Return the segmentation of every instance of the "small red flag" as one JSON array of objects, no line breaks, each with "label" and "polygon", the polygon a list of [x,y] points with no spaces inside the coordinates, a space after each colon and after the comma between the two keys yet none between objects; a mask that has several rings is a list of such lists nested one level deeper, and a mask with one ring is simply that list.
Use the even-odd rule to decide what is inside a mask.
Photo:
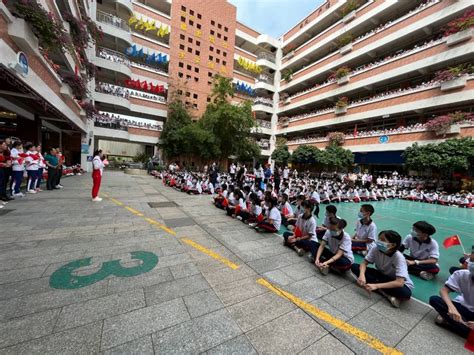
[{"label": "small red flag", "polygon": [[298,238],[302,237],[302,231],[299,229],[301,228],[295,227],[294,234],[295,237]]},{"label": "small red flag", "polygon": [[353,136],[356,137],[357,137],[358,133],[357,128],[357,123],[354,128]]},{"label": "small red flag", "polygon": [[443,241],[443,245],[445,248],[449,248],[453,246],[460,245],[461,245],[461,242],[458,236],[456,235],[454,235],[447,238]]},{"label": "small red flag", "polygon": [[474,330],[471,330],[468,337],[466,342],[464,346],[466,349],[472,352],[474,352]]},{"label": "small red flag", "polygon": [[76,78],[78,76],[79,68],[78,69],[77,65],[75,65],[75,69],[74,70]]}]

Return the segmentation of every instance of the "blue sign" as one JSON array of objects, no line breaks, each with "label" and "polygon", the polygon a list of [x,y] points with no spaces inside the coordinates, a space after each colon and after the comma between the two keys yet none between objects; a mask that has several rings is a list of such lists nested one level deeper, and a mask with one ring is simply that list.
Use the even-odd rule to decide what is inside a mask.
[{"label": "blue sign", "polygon": [[381,144],[385,144],[389,142],[389,137],[386,135],[381,136],[379,137],[379,141]]},{"label": "blue sign", "polygon": [[29,70],[28,58],[24,52],[18,52],[17,57],[17,61],[21,68],[22,72],[22,74],[26,76],[28,74]]}]

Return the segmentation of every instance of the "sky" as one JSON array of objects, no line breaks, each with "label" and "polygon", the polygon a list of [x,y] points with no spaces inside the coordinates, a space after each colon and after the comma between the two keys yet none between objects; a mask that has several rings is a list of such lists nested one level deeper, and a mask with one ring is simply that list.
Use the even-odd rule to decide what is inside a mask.
[{"label": "sky", "polygon": [[237,17],[239,21],[261,33],[268,34],[277,39],[306,16],[320,5],[325,0],[227,0],[237,7]]}]

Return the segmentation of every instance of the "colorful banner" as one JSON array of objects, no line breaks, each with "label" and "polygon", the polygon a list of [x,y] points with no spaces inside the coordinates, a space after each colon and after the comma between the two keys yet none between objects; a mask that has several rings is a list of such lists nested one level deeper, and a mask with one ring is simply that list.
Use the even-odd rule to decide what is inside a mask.
[{"label": "colorful banner", "polygon": [[138,17],[134,15],[129,18],[128,23],[131,28],[133,24],[135,30],[141,30],[146,33],[151,31],[155,32],[157,37],[164,37],[170,33],[170,28],[166,25],[158,23],[154,20],[143,17]]},{"label": "colorful banner", "polygon": [[239,66],[240,66],[246,70],[252,72],[259,74],[262,72],[262,68],[255,63],[245,59],[243,57],[239,57],[238,60],[238,62]]},{"label": "colorful banner", "polygon": [[144,57],[146,62],[146,63],[153,64],[153,63],[164,64],[168,63],[168,57],[166,54],[151,52],[153,53],[144,53],[143,48],[139,49],[137,49],[137,47],[134,43],[134,45],[130,47],[125,50],[125,54],[129,56],[136,57]]},{"label": "colorful banner", "polygon": [[153,83],[145,81],[141,81],[138,79],[136,80],[128,79],[124,81],[125,86],[128,88],[139,90],[144,90],[154,94],[163,94],[167,91],[163,85],[154,85]]},{"label": "colorful banner", "polygon": [[234,89],[239,92],[246,94],[250,96],[254,96],[255,95],[255,91],[250,85],[246,84],[243,82],[238,81],[237,83],[234,83]]}]

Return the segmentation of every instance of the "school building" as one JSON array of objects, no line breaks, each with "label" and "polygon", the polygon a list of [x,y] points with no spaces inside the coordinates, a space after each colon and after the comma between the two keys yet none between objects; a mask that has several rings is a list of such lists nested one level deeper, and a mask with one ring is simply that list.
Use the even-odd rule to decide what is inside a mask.
[{"label": "school building", "polygon": [[[236,92],[233,102],[252,99],[256,127],[253,134],[261,148],[263,157],[269,157],[279,136],[285,138],[291,152],[304,143],[324,149],[333,137],[339,135],[340,144],[356,153],[356,162],[360,164],[403,164],[401,152],[415,141],[421,144],[474,135],[473,120],[469,117],[474,101],[474,79],[471,66],[474,58],[473,28],[451,30],[463,16],[473,16],[474,2],[469,0],[384,0],[327,0],[278,39],[255,31],[237,20],[238,8],[224,0],[78,0],[41,0],[33,10],[51,12],[74,44],[74,50],[46,50],[41,45],[44,39],[26,15],[21,15],[13,0],[0,2],[0,75],[3,84],[0,90],[0,137],[18,136],[25,140],[42,141],[44,146],[62,146],[66,156],[87,166],[87,159],[96,147],[103,146],[106,154],[127,157],[142,153],[154,155],[173,92],[181,95],[193,117],[199,117],[204,111],[210,95],[212,78],[216,73],[233,78]],[[87,46],[78,46],[78,22],[90,33],[96,25],[103,33]],[[424,124],[435,117],[444,117],[461,111],[442,132]]]}]

